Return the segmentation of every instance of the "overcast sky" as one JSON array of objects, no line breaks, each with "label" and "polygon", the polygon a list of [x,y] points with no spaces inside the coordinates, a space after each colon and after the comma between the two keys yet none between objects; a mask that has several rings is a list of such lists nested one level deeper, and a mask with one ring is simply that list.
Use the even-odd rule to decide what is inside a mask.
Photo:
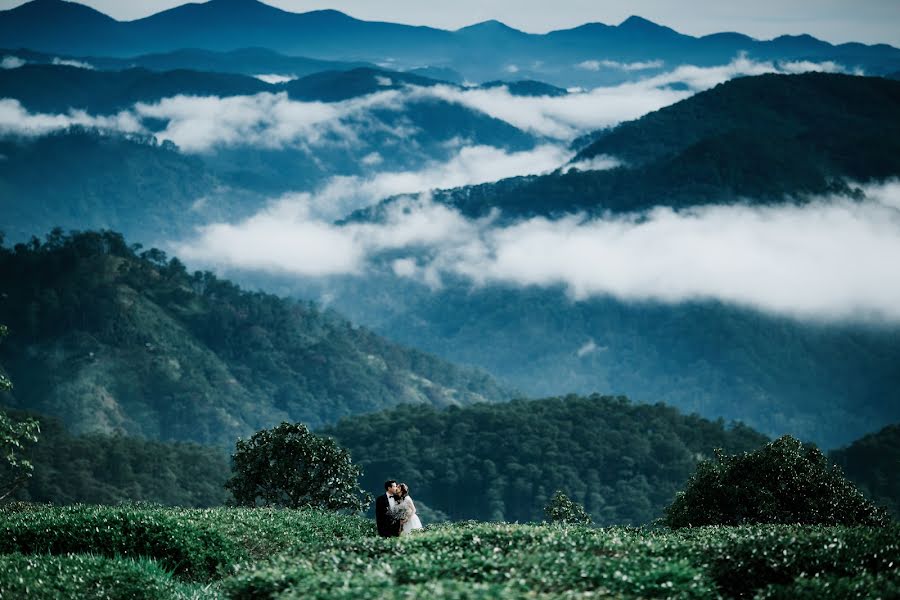
[{"label": "overcast sky", "polygon": [[[738,31],[762,39],[769,39],[781,34],[807,33],[834,43],[857,41],[868,43],[884,42],[900,47],[900,0],[757,0],[751,3],[745,0],[693,1],[661,0],[632,0],[628,3],[605,0],[456,0],[449,2],[414,0],[393,0],[387,3],[368,0],[267,0],[269,4],[297,12],[326,8],[338,9],[360,19],[427,25],[448,29],[452,29],[489,19],[498,19],[516,28],[531,32],[544,32],[591,22],[616,24],[634,13],[692,36],[722,31]],[[135,19],[184,3],[183,0],[85,0],[82,2],[121,20]],[[0,9],[11,8],[25,2],[21,0],[0,0]]]}]

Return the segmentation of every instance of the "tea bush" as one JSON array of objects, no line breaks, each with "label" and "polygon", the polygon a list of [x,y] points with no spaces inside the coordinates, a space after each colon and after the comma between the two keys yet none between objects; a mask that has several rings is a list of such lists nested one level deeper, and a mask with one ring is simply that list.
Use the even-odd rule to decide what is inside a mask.
[{"label": "tea bush", "polygon": [[733,456],[725,456],[717,451],[717,461],[704,461],[700,463],[684,488],[665,512],[664,523],[672,528],[712,525],[735,525],[765,523],[823,525],[856,525],[883,526],[891,521],[887,511],[874,505],[844,477],[839,468],[829,467],[826,457],[816,448],[804,448],[801,442],[789,436],[784,436],[756,451]]},{"label": "tea bush", "polygon": [[89,553],[107,556],[142,557],[155,559],[165,568],[186,579],[203,580],[212,578],[224,567],[236,561],[238,557],[236,545],[219,531],[191,523],[163,510],[147,510],[126,507],[116,508],[76,505],[71,507],[0,511],[0,553],[47,554]]},{"label": "tea bush", "polygon": [[78,555],[50,556],[46,555],[25,555],[16,553],[0,556],[0,598],[39,600],[161,600],[182,597],[169,574],[153,561]]},{"label": "tea bush", "polygon": [[430,528],[412,537],[386,540],[370,539],[336,542],[332,547],[284,554],[262,563],[239,565],[234,576],[223,582],[222,592],[234,599],[298,598],[315,599],[391,595],[398,598],[444,598],[587,597],[594,595],[634,598],[783,597],[791,590],[817,589],[830,581],[847,589],[859,589],[851,577],[864,577],[874,585],[870,592],[895,589],[899,554],[900,527],[866,528],[775,526],[693,528],[681,530],[617,528],[599,529],[586,527],[459,524]]}]

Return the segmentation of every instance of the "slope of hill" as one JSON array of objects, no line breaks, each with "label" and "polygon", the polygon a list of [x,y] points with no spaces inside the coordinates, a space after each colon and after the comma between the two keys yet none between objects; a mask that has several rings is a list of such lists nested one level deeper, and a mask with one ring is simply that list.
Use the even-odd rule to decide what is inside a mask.
[{"label": "slope of hill", "polygon": [[897,474],[900,470],[900,425],[894,424],[886,427],[877,432],[864,436],[845,447],[832,451],[828,457],[841,467],[847,476],[874,500],[889,509],[897,519],[900,515],[900,479]]},{"label": "slope of hill", "polygon": [[468,216],[482,216],[499,207],[507,217],[550,215],[579,211],[592,213],[637,211],[659,205],[679,207],[750,199],[755,202],[780,202],[786,197],[832,192],[851,193],[845,178],[863,182],[900,175],[900,82],[880,78],[811,73],[800,75],[766,75],[736,79],[596,136],[594,141],[573,160],[573,164],[606,154],[626,162],[624,166],[604,171],[561,170],[541,177],[522,177],[436,194],[435,199],[457,207]]},{"label": "slope of hill", "polygon": [[629,302],[603,297],[573,301],[564,289],[508,286],[472,286],[470,282],[444,277],[439,291],[412,280],[387,275],[329,281],[317,289],[311,285],[295,286],[296,292],[312,298],[326,293],[335,309],[400,343],[412,345],[459,364],[477,365],[532,398],[567,392],[625,394],[637,402],[664,402],[682,411],[714,419],[739,420],[774,438],[787,433],[827,448],[836,448],[887,424],[900,421],[900,327],[813,323],[776,316],[712,301],[679,303]]},{"label": "slope of hill", "polygon": [[522,522],[543,520],[542,508],[557,489],[581,503],[599,524],[646,523],[657,517],[686,481],[700,457],[711,457],[714,448],[720,447],[731,453],[754,449],[768,439],[745,426],[727,428],[721,423],[681,414],[666,405],[636,405],[621,397],[567,397],[441,410],[425,407],[404,406],[377,414],[345,419],[323,431],[349,449],[364,471],[363,488],[377,490],[384,479],[393,478],[410,483],[415,498],[455,519],[505,520]]},{"label": "slope of hill", "polygon": [[61,418],[75,432],[121,432],[163,440],[182,440],[231,446],[236,438],[286,419],[318,426],[347,415],[371,411],[405,402],[426,403],[442,406],[503,399],[510,393],[480,372],[457,368],[424,353],[397,346],[328,312],[261,293],[248,292],[209,273],[188,274],[181,263],[154,249],[139,255],[117,234],[107,232],[66,235],[56,231],[46,241],[0,249],[0,322],[8,323],[11,334],[0,349],[0,361],[17,384],[15,395],[5,404]]}]

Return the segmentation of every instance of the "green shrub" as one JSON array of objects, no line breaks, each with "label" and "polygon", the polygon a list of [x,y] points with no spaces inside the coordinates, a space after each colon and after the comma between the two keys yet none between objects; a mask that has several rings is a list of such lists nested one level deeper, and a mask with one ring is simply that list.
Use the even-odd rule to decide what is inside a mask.
[{"label": "green shrub", "polygon": [[825,456],[815,447],[807,449],[797,440],[789,436],[784,436],[754,452],[727,457],[717,451],[717,461],[704,461],[699,464],[683,490],[666,509],[664,523],[673,528],[710,525],[735,525],[761,523],[883,526],[890,522],[887,512],[871,503],[843,475],[838,467],[829,467]]},{"label": "green shrub", "polygon": [[77,505],[72,507],[26,510],[0,511],[0,553],[46,554],[90,553],[106,556],[143,557],[157,560],[162,566],[187,579],[206,580],[237,559],[236,546],[220,532],[188,522],[162,510],[151,510],[128,507],[116,508]]},{"label": "green shrub", "polygon": [[16,553],[0,556],[0,598],[39,600],[159,600],[177,597],[177,587],[163,569],[152,561],[80,555],[55,556],[41,555],[25,555]]},{"label": "green shrub", "polygon": [[232,457],[234,475],[224,486],[231,491],[236,505],[253,507],[258,505],[293,508],[317,508],[327,510],[363,511],[371,502],[371,497],[357,486],[357,480],[361,473],[359,467],[353,464],[348,451],[338,445],[333,439],[311,433],[305,425],[282,422],[279,426],[257,432],[248,440],[238,440]]},{"label": "green shrub", "polygon": [[589,525],[593,522],[582,506],[568,498],[562,491],[557,491],[545,507],[544,510],[547,521],[554,524]]}]

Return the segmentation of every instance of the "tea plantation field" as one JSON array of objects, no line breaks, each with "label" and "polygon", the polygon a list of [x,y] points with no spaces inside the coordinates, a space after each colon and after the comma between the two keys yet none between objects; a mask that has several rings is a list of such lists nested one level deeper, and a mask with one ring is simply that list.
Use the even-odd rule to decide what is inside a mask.
[{"label": "tea plantation field", "polygon": [[603,528],[461,522],[427,529],[406,539],[377,539],[372,520],[312,511],[256,509],[175,509],[141,505],[53,507],[15,504],[0,508],[0,598],[182,599],[187,598],[285,599],[356,598],[786,598],[900,598],[900,525],[878,528],[774,526],[686,528],[674,531],[662,528]]}]

